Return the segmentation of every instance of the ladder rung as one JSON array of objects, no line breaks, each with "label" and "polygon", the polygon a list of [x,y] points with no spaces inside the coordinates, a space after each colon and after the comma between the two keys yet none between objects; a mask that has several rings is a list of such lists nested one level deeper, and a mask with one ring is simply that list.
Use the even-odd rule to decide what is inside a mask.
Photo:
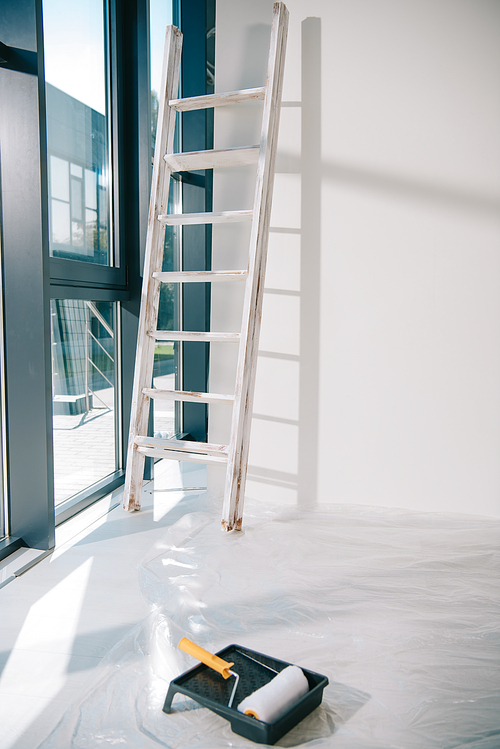
[{"label": "ladder rung", "polygon": [[261,100],[265,97],[265,87],[258,88],[246,89],[223,93],[206,95],[172,100],[168,101],[170,106],[178,111],[187,111],[222,106],[230,104]]},{"label": "ladder rung", "polygon": [[249,165],[254,164],[258,161],[260,148],[259,146],[251,146],[242,148],[233,148],[221,150],[207,150],[190,152],[167,154],[163,157],[170,171],[174,172],[199,170],[226,167]]},{"label": "ladder rung", "polygon": [[253,210],[241,210],[237,211],[213,212],[160,215],[158,215],[158,220],[167,225],[209,224],[229,222],[238,222],[251,221],[253,217]]},{"label": "ladder rung", "polygon": [[183,282],[215,282],[244,281],[247,275],[247,270],[229,271],[222,270],[218,271],[204,271],[156,272],[151,275],[161,282],[168,282],[172,283]]},{"label": "ladder rung", "polygon": [[234,400],[234,395],[180,391],[159,389],[155,388],[144,388],[142,392],[148,397],[167,400],[173,400],[185,402],[195,402],[211,404],[223,403],[226,404],[232,404]]},{"label": "ladder rung", "polygon": [[228,332],[218,332],[178,331],[153,330],[148,334],[156,340],[172,342],[177,341],[192,341],[215,342],[238,342],[240,338],[240,333]]},{"label": "ladder rung", "polygon": [[140,453],[150,457],[157,457],[159,458],[206,464],[223,464],[227,463],[227,456],[221,456],[190,453],[177,450],[172,450],[142,446],[137,446],[136,450]]},{"label": "ladder rung", "polygon": [[134,441],[136,445],[145,447],[158,448],[203,454],[222,456],[227,456],[228,448],[226,445],[222,445],[199,442],[144,436],[136,436]]}]

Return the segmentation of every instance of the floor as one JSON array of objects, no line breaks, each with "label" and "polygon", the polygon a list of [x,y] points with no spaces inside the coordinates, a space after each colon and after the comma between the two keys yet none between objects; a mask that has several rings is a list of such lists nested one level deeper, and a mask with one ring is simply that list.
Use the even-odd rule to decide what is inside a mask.
[{"label": "floor", "polygon": [[[499,640],[500,520],[472,515],[428,513],[360,505],[322,504],[306,509],[246,499],[243,532],[220,533],[221,502],[196,491],[173,507],[166,494],[161,510],[156,487],[153,521],[172,523],[158,542],[127,568],[139,547],[160,534],[161,529],[142,534],[141,528],[152,525],[145,515],[125,519],[119,513],[52,563],[59,585],[55,604],[64,617],[73,612],[73,626],[62,619],[53,625],[46,597],[37,602],[38,630],[31,626],[13,653],[9,679],[16,690],[16,657],[26,672],[22,695],[39,679],[55,692],[51,705],[71,697],[89,674],[87,684],[48,739],[32,749],[109,749],[118,745],[131,749],[250,749],[255,746],[237,732],[241,724],[237,706],[256,687],[259,674],[234,652],[235,671],[240,676],[229,721],[179,694],[167,714],[162,710],[171,680],[197,665],[195,659],[177,647],[184,636],[215,654],[230,646],[298,665],[328,683],[315,710],[278,739],[277,747],[339,749],[500,749],[500,659]],[[210,696],[226,709],[231,685],[208,675],[194,692],[203,699]],[[145,609],[136,601],[139,588],[151,612],[112,649],[94,671],[90,669],[110,642]],[[46,662],[39,651],[34,672],[29,647],[41,649],[48,642],[52,651]],[[69,643],[60,656],[53,646],[56,626],[60,643]],[[24,713],[10,690],[11,712]],[[290,728],[299,707],[282,718]],[[113,621],[103,609],[113,599]],[[13,747],[31,747],[24,735]],[[58,672],[48,679],[44,674],[57,666]],[[97,574],[109,563],[106,576]]]},{"label": "floor", "polygon": [[[181,499],[199,494],[206,484],[206,470],[191,464],[163,461],[155,465],[155,479],[145,485],[142,512],[128,514],[121,509],[121,489],[56,529],[56,550],[22,575],[15,577],[37,555],[33,550],[20,552],[0,565],[0,619],[0,749],[34,749],[49,734],[106,653],[137,623],[149,613],[149,608],[138,588],[137,562],[164,533],[172,511]],[[109,584],[113,585],[113,603],[109,602]]]},{"label": "floor", "polygon": [[74,415],[54,415],[53,420],[55,505],[57,505],[105,477],[115,471],[114,410],[102,408],[92,408],[88,413]]},{"label": "floor", "polygon": [[499,638],[500,520],[471,515],[427,513],[367,506],[321,505],[307,510],[246,499],[243,533],[220,533],[220,502],[207,497],[205,470],[192,464],[157,463],[154,481],[145,485],[142,512],[129,514],[121,509],[118,491],[58,528],[56,550],[23,573],[36,552],[22,552],[0,568],[0,749],[94,749],[120,745],[130,748],[247,749],[250,743],[233,732],[229,723],[210,711],[182,698],[167,717],[162,708],[170,679],[194,665],[192,658],[177,648],[184,635],[214,653],[233,643],[329,677],[319,707],[279,740],[279,747],[312,746],[333,749],[496,749],[500,746],[500,669]]}]

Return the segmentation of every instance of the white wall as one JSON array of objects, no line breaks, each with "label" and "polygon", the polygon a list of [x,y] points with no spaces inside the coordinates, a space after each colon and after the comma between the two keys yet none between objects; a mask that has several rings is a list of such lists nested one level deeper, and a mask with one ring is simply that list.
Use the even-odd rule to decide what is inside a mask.
[{"label": "white wall", "polygon": [[[290,24],[279,147],[251,445],[247,497],[309,505],[320,501],[500,516],[500,34],[500,2],[488,0],[289,0]],[[270,0],[217,0],[216,91],[264,84],[272,5]],[[259,108],[249,106],[216,111],[217,147],[259,142]],[[252,207],[253,181],[247,169],[218,171],[215,178],[215,210]],[[214,227],[214,268],[245,267],[248,228],[232,225]],[[213,330],[239,330],[239,289],[224,290],[214,286]],[[216,392],[231,392],[235,352],[213,345],[210,389]],[[229,414],[221,407],[214,407],[210,441],[228,440]],[[211,468],[209,489],[222,493],[222,476]]]}]

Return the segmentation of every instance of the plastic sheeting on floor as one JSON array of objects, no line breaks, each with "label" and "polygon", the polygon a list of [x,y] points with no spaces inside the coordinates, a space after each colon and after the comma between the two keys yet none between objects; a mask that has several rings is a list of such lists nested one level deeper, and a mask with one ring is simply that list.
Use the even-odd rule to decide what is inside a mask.
[{"label": "plastic sheeting on floor", "polygon": [[233,642],[327,675],[330,681],[322,705],[277,743],[281,746],[331,747],[335,749],[452,749],[498,749],[500,745],[500,660],[499,613],[500,521],[474,516],[412,513],[397,510],[331,505],[307,512],[285,507],[268,509],[257,503],[248,503],[243,533],[223,534],[220,530],[220,509],[205,502],[203,510],[183,515],[151,551],[139,570],[141,587],[152,606],[152,614],[115,647],[95,673],[87,690],[41,747],[51,749],[112,747],[189,749],[248,748],[253,743],[233,733],[225,720],[185,698],[176,698],[171,715],[163,714],[162,707],[170,679],[196,664],[193,659],[175,647],[183,635],[214,652]]}]

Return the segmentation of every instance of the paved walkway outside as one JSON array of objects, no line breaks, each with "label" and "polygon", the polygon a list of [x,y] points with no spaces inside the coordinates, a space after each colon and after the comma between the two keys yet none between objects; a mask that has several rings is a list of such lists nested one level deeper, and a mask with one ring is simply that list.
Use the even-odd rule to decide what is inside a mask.
[{"label": "paved walkway outside", "polygon": [[[114,392],[112,388],[96,392],[104,404],[94,397],[94,405],[100,407],[91,409],[87,414],[73,415],[54,415],[53,420],[55,499],[56,506],[62,502],[115,471],[114,411],[113,406]],[[157,402],[155,409],[155,430],[171,436],[174,432],[174,406],[173,402]],[[158,387],[173,389],[175,374],[170,374],[155,378],[154,385]]]}]

